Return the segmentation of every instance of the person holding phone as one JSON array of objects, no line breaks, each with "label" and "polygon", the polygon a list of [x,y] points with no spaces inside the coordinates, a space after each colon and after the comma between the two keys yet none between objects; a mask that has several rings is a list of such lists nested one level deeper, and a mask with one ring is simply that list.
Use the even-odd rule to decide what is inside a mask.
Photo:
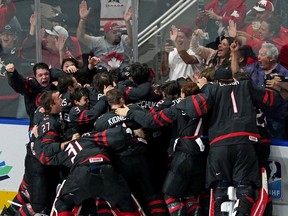
[{"label": "person holding phone", "polygon": [[244,21],[246,14],[246,6],[242,0],[213,0],[204,6],[204,2],[200,1],[198,4],[198,16],[195,21],[196,26],[201,29],[208,33],[205,39],[206,39],[205,44],[207,44],[212,41],[215,41],[216,38],[226,33],[226,28],[229,24],[229,20],[233,20],[237,25],[238,28],[241,29],[244,27]]},{"label": "person holding phone", "polygon": [[181,77],[185,77],[185,78],[189,77],[193,79],[194,74],[200,69],[201,58],[195,54],[189,46],[192,34],[192,29],[186,25],[182,25],[178,27],[172,25],[170,33],[170,39],[166,40],[164,47],[164,52],[161,64],[160,72],[161,76],[165,76],[169,75],[169,80],[175,80]]}]

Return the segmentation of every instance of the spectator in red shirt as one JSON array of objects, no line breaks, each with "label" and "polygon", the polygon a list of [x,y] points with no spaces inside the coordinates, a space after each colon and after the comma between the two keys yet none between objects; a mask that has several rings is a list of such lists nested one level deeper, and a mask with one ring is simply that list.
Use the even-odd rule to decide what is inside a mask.
[{"label": "spectator in red shirt", "polygon": [[202,29],[207,32],[208,32],[209,36],[209,41],[214,41],[217,37],[222,35],[226,28],[229,24],[229,20],[232,20],[236,22],[239,29],[243,29],[244,21],[246,14],[246,6],[242,0],[213,0],[205,6],[205,10],[203,11],[200,10],[198,16],[195,21],[196,26]]},{"label": "spectator in red shirt", "polygon": [[6,5],[4,8],[3,0],[0,0],[0,29],[1,31],[8,22],[12,19],[16,12],[16,8],[12,0],[6,0]]},{"label": "spectator in red shirt", "polygon": [[255,53],[259,53],[258,52],[264,42],[272,43],[280,50],[284,45],[288,43],[288,37],[286,38],[282,36],[281,37],[280,31],[281,33],[281,25],[279,20],[275,17],[273,18],[268,18],[262,21],[260,27],[259,34],[260,38],[257,38],[246,33],[247,32],[237,31],[236,26],[233,22],[234,21],[230,21],[229,30],[229,36],[233,37],[237,37],[237,39],[240,43],[242,45],[250,45]]},{"label": "spectator in red shirt", "polygon": [[256,14],[256,16],[252,23],[248,25],[248,26],[246,29],[246,33],[257,38],[260,38],[260,34],[259,34],[261,22],[262,21],[266,19],[271,18],[274,16],[274,7],[273,3],[267,0],[260,0],[253,8],[253,9]]},{"label": "spectator in red shirt", "polygon": [[[269,23],[269,19],[275,19],[275,8],[272,2],[268,0],[260,0],[253,8],[253,12],[257,13],[253,21],[247,26],[246,31],[247,32],[241,32],[241,34],[246,35],[244,36],[248,38],[251,37],[261,39],[261,37],[260,33],[261,29],[260,29],[262,21],[264,21],[268,20],[268,24],[272,23],[274,21],[270,22]],[[280,31],[278,37],[281,39],[275,43],[278,47],[279,48],[277,49],[282,48],[276,44],[280,41],[288,41],[288,29],[284,28],[281,24],[280,20],[276,20],[276,25],[277,29],[280,25]]]}]

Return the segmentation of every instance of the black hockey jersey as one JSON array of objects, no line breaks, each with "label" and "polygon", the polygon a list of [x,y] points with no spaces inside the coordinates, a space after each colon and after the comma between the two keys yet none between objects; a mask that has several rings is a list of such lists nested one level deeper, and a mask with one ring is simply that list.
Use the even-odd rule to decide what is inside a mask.
[{"label": "black hockey jersey", "polygon": [[25,77],[25,78],[15,70],[13,73],[7,73],[9,85],[18,93],[22,94],[24,96],[25,104],[26,111],[30,119],[30,129],[33,125],[34,113],[37,108],[39,105],[41,93],[45,90],[54,90],[58,89],[52,84],[51,84],[44,88],[40,85],[34,77]]},{"label": "black hockey jersey", "polygon": [[122,85],[120,82],[117,86],[117,88],[121,89],[125,94],[126,103],[128,104],[131,103],[135,103],[141,107],[145,109],[149,109],[155,106],[157,103],[162,97],[162,96],[156,93],[155,92],[152,87],[150,82],[146,82],[136,86],[128,86]]},{"label": "black hockey jersey", "polygon": [[[174,145],[175,141],[178,142],[177,148],[181,148],[181,151],[192,154],[196,153],[197,155],[201,151],[200,146],[195,153],[195,149],[191,149],[191,145],[189,143],[193,142],[202,135],[202,119],[192,119],[179,109],[177,109],[175,105],[157,112],[153,112],[149,113],[139,110],[129,110],[127,117],[137,122],[146,128],[157,128],[173,124],[172,137],[171,144]],[[205,147],[201,145],[201,148],[204,150]]]},{"label": "black hockey jersey", "polygon": [[104,96],[104,93],[99,91],[97,91],[93,88],[89,87],[90,88],[87,88],[89,92],[89,108],[92,108],[100,99],[100,98]]},{"label": "black hockey jersey", "polygon": [[[94,130],[97,131],[102,131],[108,128],[112,128],[114,127],[123,125],[124,127],[128,127],[132,129],[133,130],[141,128],[141,125],[137,124],[135,121],[131,121],[130,119],[125,117],[119,116],[115,113],[115,110],[111,110],[110,112],[104,114],[97,119],[94,126]],[[132,104],[128,106],[130,107],[129,108],[133,110],[142,109],[136,105]]]},{"label": "black hockey jersey", "polygon": [[[100,132],[91,132],[83,134],[80,138],[69,142],[65,148],[62,152],[60,148],[61,143],[59,139],[57,143],[57,135],[54,129],[49,131],[45,131],[45,134],[40,134],[38,138],[35,140],[34,147],[36,154],[36,156],[41,163],[47,165],[63,165],[70,168],[77,164],[94,163],[110,163],[110,160],[105,148],[109,148],[118,150],[124,147],[126,142],[133,142],[133,136],[130,129],[118,127],[117,128],[113,128]],[[45,124],[45,120],[43,123]],[[39,129],[40,131],[43,129]]]},{"label": "black hockey jersey", "polygon": [[69,128],[71,128],[76,132],[82,134],[93,130],[93,126],[95,121],[98,117],[104,113],[105,113],[108,108],[108,104],[105,98],[103,96],[93,107],[92,109],[87,109],[86,107],[77,105],[77,106],[72,107],[69,114],[70,118],[70,123],[68,124]]},{"label": "black hockey jersey", "polygon": [[[115,115],[115,110],[113,110],[109,112],[104,114],[96,120],[94,128],[94,131],[101,131],[105,130],[109,128],[120,127],[124,129],[128,127],[131,131],[134,130],[141,128],[141,125],[140,125],[134,121],[132,121],[128,118],[120,116],[119,117],[116,113]],[[142,153],[146,151],[144,146],[141,144],[146,144],[146,140],[145,140],[141,138],[134,137],[133,143],[129,142],[125,142],[125,148],[119,149],[112,148],[110,152],[113,153],[124,155],[131,154]],[[130,105],[131,109],[134,110],[141,109],[136,105]],[[137,146],[135,143],[138,143],[136,142],[140,141]]]},{"label": "black hockey jersey", "polygon": [[260,138],[256,123],[256,115],[254,107],[257,106],[261,108],[266,107],[271,107],[277,103],[276,94],[272,91],[258,86],[250,81],[245,80],[243,81],[238,81],[228,84],[207,84],[201,89],[202,93],[187,98],[175,106],[186,113],[192,118],[198,117],[208,113],[210,113],[208,129],[208,133],[210,145],[228,145],[239,144],[254,143],[258,142]]}]

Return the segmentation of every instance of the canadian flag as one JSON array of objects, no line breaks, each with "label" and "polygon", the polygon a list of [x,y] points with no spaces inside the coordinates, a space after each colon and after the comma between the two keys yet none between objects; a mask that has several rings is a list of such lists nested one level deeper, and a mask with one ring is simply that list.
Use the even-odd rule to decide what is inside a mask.
[{"label": "canadian flag", "polygon": [[124,55],[122,54],[120,54],[114,51],[115,52],[108,53],[107,55],[103,54],[101,58],[101,61],[104,61],[110,68],[111,69],[115,69],[119,68],[122,63],[124,59]]}]

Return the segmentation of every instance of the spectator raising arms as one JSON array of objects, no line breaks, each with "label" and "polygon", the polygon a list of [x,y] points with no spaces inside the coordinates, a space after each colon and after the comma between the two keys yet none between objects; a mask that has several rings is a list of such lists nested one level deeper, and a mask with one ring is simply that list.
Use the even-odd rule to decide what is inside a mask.
[{"label": "spectator raising arms", "polygon": [[267,18],[261,21],[260,24],[259,34],[259,38],[253,36],[242,31],[238,31],[236,27],[236,25],[233,20],[229,20],[229,26],[228,31],[230,36],[233,37],[243,45],[247,44],[253,48],[254,52],[258,52],[260,49],[263,43],[267,42],[275,44],[279,51],[280,50],[282,46],[283,46],[288,43],[288,39],[285,35],[281,34],[281,24],[279,19],[275,17],[272,18]]},{"label": "spectator raising arms", "polygon": [[198,29],[194,31],[190,45],[193,51],[198,55],[203,58],[203,61],[206,67],[214,67],[218,68],[220,66],[225,68],[230,67],[230,59],[229,61],[230,55],[230,46],[234,40],[234,38],[230,37],[224,37],[224,36],[219,38],[220,42],[219,46],[218,44],[218,49],[216,50],[202,46],[199,43],[199,38],[203,35],[203,31],[200,29]]},{"label": "spectator raising arms", "polygon": [[197,19],[196,17],[195,23],[197,27],[203,29],[208,32],[210,41],[214,41],[217,37],[222,35],[228,25],[229,20],[234,20],[239,28],[243,28],[244,21],[246,13],[246,6],[242,0],[213,0],[205,6],[205,10],[199,9],[199,13]]},{"label": "spectator raising arms", "polygon": [[[82,54],[82,50],[79,42],[77,38],[78,37],[73,36],[69,34],[69,36],[66,43],[69,48],[69,51],[72,53],[69,55],[66,54],[66,58],[68,56],[73,56],[78,62],[81,67],[83,63]],[[64,27],[69,33],[69,29],[67,23],[69,19],[69,17],[62,13],[57,13],[53,16],[48,18],[48,19],[52,24],[53,28],[55,26],[60,26]]]},{"label": "spectator raising arms", "polygon": [[91,36],[85,33],[86,20],[90,12],[90,8],[87,7],[87,2],[84,0],[79,4],[79,12],[80,18],[77,30],[77,38],[86,45],[89,49],[93,51],[94,55],[102,59],[98,66],[105,66],[108,70],[117,68],[119,67],[124,68],[129,63],[132,56],[132,29],[131,25],[130,20],[132,16],[132,11],[131,7],[124,15],[124,19],[126,24],[127,31],[127,35],[121,35],[120,26],[115,22],[108,22],[103,26],[104,32],[104,36],[99,37]]},{"label": "spectator raising arms", "polygon": [[[183,25],[177,27],[173,25],[170,32],[170,39],[173,44],[165,43],[165,50],[161,64],[161,68],[160,72],[162,76],[166,76],[169,72],[169,80],[175,80],[181,77],[188,77],[192,78],[192,77],[197,70],[197,64],[199,68],[200,66],[201,58],[195,54],[189,46],[192,34],[192,30],[189,26]],[[172,47],[175,46],[175,48]]]},{"label": "spectator raising arms", "polygon": [[[46,63],[51,67],[60,69],[63,59],[68,58],[77,58],[82,55],[82,52],[79,50],[80,48],[75,47],[69,38],[69,33],[64,27],[60,26],[53,26],[51,30],[42,28],[40,31],[40,35],[42,42],[42,60]],[[23,59],[35,59],[36,47],[35,39],[36,23],[37,22],[35,14],[32,14],[30,18],[30,29],[29,34],[23,42],[20,54]]]}]

